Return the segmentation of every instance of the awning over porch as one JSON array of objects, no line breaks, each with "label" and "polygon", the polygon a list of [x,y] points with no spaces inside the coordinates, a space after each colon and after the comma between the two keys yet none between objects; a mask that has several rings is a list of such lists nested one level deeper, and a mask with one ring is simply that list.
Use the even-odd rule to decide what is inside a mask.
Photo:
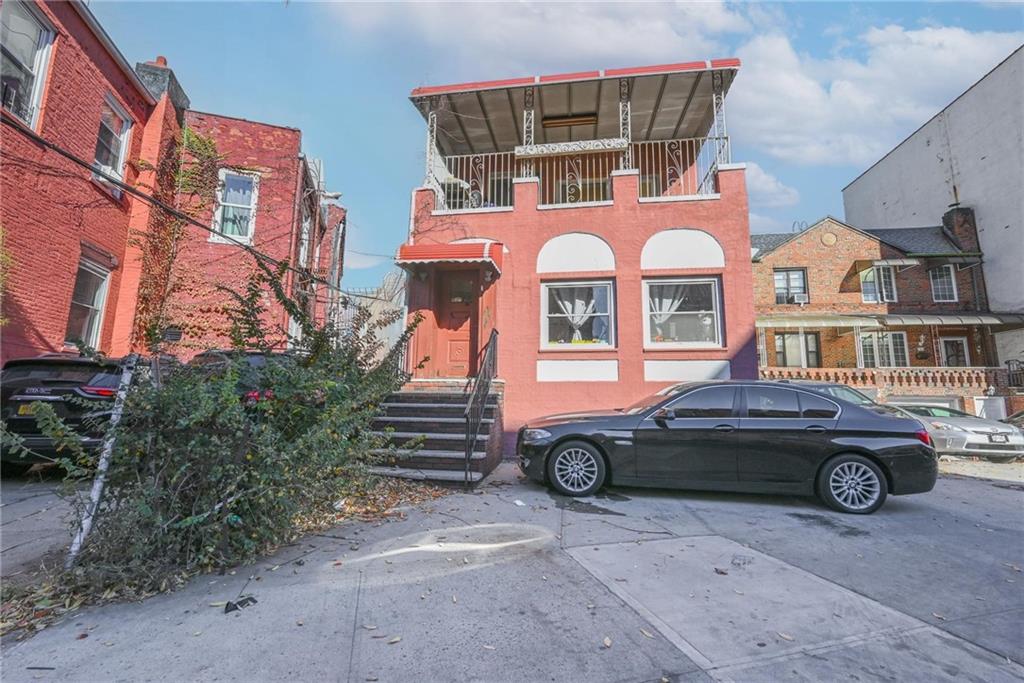
[{"label": "awning over porch", "polygon": [[443,244],[404,244],[400,246],[396,260],[397,265],[408,269],[417,265],[436,264],[479,264],[491,267],[497,274],[501,273],[503,245],[497,242],[471,242],[469,243]]},{"label": "awning over porch", "polygon": [[1024,327],[1024,314],[1006,313],[971,313],[922,315],[902,314],[892,314],[868,316],[877,320],[882,324],[888,326],[940,325],[955,326],[975,325],[996,326],[1008,326],[1012,328]]},{"label": "awning over porch", "polygon": [[756,328],[805,328],[852,327],[875,328],[880,327],[881,323],[873,317],[869,316],[836,315],[822,314],[810,314],[802,315],[794,314],[790,315],[759,316],[756,321]]}]

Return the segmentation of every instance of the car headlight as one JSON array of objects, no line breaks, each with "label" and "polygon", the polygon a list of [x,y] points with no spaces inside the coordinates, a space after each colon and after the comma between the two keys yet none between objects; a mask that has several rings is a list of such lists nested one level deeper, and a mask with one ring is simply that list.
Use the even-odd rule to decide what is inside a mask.
[{"label": "car headlight", "polygon": [[934,421],[930,424],[937,429],[948,431],[953,431],[964,432],[968,430],[966,430],[958,426],[943,422],[938,421]]},{"label": "car headlight", "polygon": [[526,429],[523,434],[523,442],[534,442],[543,440],[550,437],[551,433],[543,429]]}]

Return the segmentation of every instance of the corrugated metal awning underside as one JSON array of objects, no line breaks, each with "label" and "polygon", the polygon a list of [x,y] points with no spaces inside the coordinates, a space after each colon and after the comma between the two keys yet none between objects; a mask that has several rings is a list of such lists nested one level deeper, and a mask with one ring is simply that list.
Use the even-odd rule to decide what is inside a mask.
[{"label": "corrugated metal awning underside", "polygon": [[478,264],[490,266],[500,275],[502,262],[503,244],[495,242],[474,242],[470,243],[444,244],[405,244],[400,246],[396,261],[397,265],[404,267],[432,264]]}]

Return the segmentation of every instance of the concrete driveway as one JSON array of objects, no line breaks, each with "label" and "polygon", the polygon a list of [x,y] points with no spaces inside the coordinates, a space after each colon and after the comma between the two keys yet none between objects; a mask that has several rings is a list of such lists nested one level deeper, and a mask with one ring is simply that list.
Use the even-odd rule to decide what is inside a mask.
[{"label": "concrete driveway", "polygon": [[5,581],[19,581],[28,572],[37,568],[40,560],[46,553],[57,550],[71,542],[67,521],[68,505],[55,494],[61,482],[59,473],[54,471],[42,475],[35,473],[15,478],[3,478],[0,482],[0,571]]},{"label": "concrete driveway", "polygon": [[[931,494],[891,499],[879,513],[866,517],[839,515],[808,499],[623,489],[585,500],[568,500],[520,479],[512,465],[504,464],[475,494],[457,493],[410,511],[405,519],[373,524],[352,522],[283,550],[276,556],[232,575],[200,577],[183,590],[144,602],[92,609],[3,650],[4,680],[162,680],[527,681],[1024,680],[1024,485],[944,476]],[[259,602],[226,615],[221,602],[250,594]]]}]

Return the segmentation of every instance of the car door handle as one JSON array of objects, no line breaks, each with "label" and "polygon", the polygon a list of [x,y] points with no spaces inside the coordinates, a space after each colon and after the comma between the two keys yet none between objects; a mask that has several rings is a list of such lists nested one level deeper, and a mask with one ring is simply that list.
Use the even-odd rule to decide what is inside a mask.
[{"label": "car door handle", "polygon": [[805,428],[805,431],[813,432],[818,433],[822,433],[826,431],[825,427],[818,425],[812,425]]},{"label": "car door handle", "polygon": [[725,424],[721,424],[712,428],[716,431],[723,432],[731,432],[735,430],[735,428],[733,425]]}]

